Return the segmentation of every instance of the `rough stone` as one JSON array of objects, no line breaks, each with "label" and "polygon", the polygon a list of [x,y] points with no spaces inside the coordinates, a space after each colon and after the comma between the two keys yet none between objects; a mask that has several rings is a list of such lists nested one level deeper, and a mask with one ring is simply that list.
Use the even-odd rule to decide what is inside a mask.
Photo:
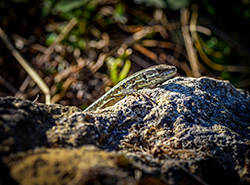
[{"label": "rough stone", "polygon": [[1,176],[2,182],[10,182],[15,181],[19,184],[131,184],[250,184],[250,96],[248,92],[236,88],[227,81],[218,80],[206,77],[198,78],[192,78],[176,77],[155,88],[139,90],[136,94],[127,96],[113,106],[93,112],[84,112],[75,107],[66,107],[58,105],[48,105],[17,99],[10,97],[0,98],[0,154],[2,158],[0,165],[7,176]]}]

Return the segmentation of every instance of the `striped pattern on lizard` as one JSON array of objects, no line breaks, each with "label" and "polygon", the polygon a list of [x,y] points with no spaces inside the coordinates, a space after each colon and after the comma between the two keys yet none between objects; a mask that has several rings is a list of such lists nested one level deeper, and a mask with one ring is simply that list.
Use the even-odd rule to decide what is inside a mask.
[{"label": "striped pattern on lizard", "polygon": [[103,108],[108,107],[113,105],[117,102],[122,99],[127,95],[132,93],[126,93],[130,91],[128,90],[135,91],[150,86],[150,85],[162,83],[164,82],[176,74],[177,70],[174,66],[170,66],[165,64],[160,64],[162,65],[158,65],[147,68],[136,73],[126,78],[120,82],[111,89],[88,107],[83,111],[94,111]]}]

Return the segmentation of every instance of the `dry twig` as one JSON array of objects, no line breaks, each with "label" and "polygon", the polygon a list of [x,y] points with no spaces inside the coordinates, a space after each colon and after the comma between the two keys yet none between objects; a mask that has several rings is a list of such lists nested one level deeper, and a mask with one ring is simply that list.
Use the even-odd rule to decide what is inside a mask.
[{"label": "dry twig", "polygon": [[22,56],[21,55],[12,44],[10,41],[10,40],[6,34],[4,32],[0,26],[0,36],[5,43],[7,47],[11,52],[12,54],[16,59],[19,63],[31,77],[36,83],[38,85],[45,95],[45,102],[46,104],[50,104],[50,90],[49,88],[44,81],[38,74],[35,70],[33,70],[28,61]]},{"label": "dry twig", "polygon": [[42,55],[38,61],[39,64],[40,62],[40,65],[44,62],[48,60],[50,55],[52,54],[57,44],[59,44],[65,37],[76,24],[77,24],[78,20],[76,18],[72,18],[69,22],[63,29],[60,33],[56,38],[52,45],[51,45],[45,50],[43,55]]},{"label": "dry twig", "polygon": [[189,10],[187,8],[183,8],[181,11],[181,16],[182,32],[186,48],[189,60],[192,70],[194,77],[200,77],[201,75],[199,71],[198,60],[198,58],[194,48],[193,45],[189,32],[189,28],[188,24],[189,20]]}]

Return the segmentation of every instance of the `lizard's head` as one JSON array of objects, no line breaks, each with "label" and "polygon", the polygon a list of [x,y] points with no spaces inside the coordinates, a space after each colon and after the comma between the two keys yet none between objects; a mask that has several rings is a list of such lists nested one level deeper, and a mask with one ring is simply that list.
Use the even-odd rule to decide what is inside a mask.
[{"label": "lizard's head", "polygon": [[175,75],[177,71],[176,67],[164,64],[160,65],[153,66],[142,71],[143,77],[145,81],[151,81],[152,84],[152,81],[156,81],[154,82],[157,83],[162,82],[170,78],[174,75]]},{"label": "lizard's head", "polygon": [[127,78],[116,85],[117,87],[122,86],[122,88],[133,89],[137,90],[148,86],[156,84],[161,83],[172,77],[177,71],[177,69],[173,66],[171,66],[164,64],[160,65],[158,65],[147,68],[136,73]]},{"label": "lizard's head", "polygon": [[177,68],[176,67],[164,64],[160,65],[158,65],[154,67],[155,66],[153,66],[155,70],[155,73],[159,73],[157,74],[161,76],[167,75],[168,75],[168,74],[172,76],[177,72]]}]

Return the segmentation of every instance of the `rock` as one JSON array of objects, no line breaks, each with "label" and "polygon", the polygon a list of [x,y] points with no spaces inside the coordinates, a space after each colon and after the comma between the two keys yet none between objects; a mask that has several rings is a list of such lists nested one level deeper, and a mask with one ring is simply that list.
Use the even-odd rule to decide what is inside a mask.
[{"label": "rock", "polygon": [[176,77],[155,88],[139,90],[136,94],[127,96],[113,106],[93,112],[84,112],[75,107],[66,107],[58,105],[47,106],[43,104],[17,99],[10,97],[0,98],[0,154],[2,158],[1,166],[5,167],[4,173],[9,170],[9,177],[1,177],[5,183],[14,180],[19,184],[109,184],[250,184],[250,97],[248,92],[233,87],[229,82],[206,77],[198,78],[192,78]]}]

